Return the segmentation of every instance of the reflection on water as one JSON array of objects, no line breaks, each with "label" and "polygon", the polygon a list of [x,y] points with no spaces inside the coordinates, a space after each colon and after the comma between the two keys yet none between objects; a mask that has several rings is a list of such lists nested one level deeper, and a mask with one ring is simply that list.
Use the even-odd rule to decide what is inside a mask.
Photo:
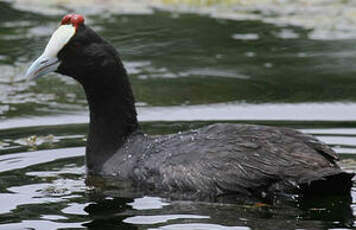
[{"label": "reflection on water", "polygon": [[[248,1],[220,1],[175,1],[107,1],[99,7],[96,1],[84,1],[88,4],[84,8],[81,1],[60,1],[34,1],[30,7],[26,1],[16,0],[14,6],[0,1],[0,229],[138,229],[215,229],[219,230],[274,229],[351,229],[356,227],[356,194],[353,190],[350,197],[333,197],[298,200],[288,203],[277,200],[270,203],[249,202],[242,204],[231,198],[217,203],[197,201],[179,201],[155,194],[143,194],[139,191],[133,192],[127,183],[115,181],[115,184],[107,184],[99,179],[85,177],[84,156],[88,117],[86,100],[82,90],[76,82],[69,78],[53,74],[36,82],[24,82],[23,72],[31,61],[41,53],[51,33],[58,24],[59,16],[71,9],[79,9],[88,14],[86,22],[117,47],[129,72],[137,100],[139,118],[145,131],[153,135],[171,133],[196,128],[218,121],[294,127],[316,136],[330,145],[339,153],[342,160],[339,164],[347,171],[356,172],[356,115],[355,41],[347,38],[354,38],[354,7],[351,1],[320,1],[301,8],[302,1]],[[101,184],[99,188],[90,186],[91,181]]]},{"label": "reflection on water", "polygon": [[[354,202],[345,197],[344,199],[329,197],[323,200],[316,198],[298,203],[299,207],[294,204],[277,203],[271,204],[234,204],[233,200],[229,199],[227,204],[192,201],[176,201],[158,197],[146,196],[126,189],[124,184],[106,185],[101,188],[95,188],[85,184],[84,151],[82,144],[79,140],[75,141],[76,137],[82,137],[86,132],[85,125],[71,125],[69,126],[53,126],[32,128],[9,129],[0,133],[1,139],[24,138],[31,133],[45,134],[49,132],[56,134],[53,138],[57,140],[48,147],[48,143],[39,144],[36,148],[45,150],[34,151],[31,145],[23,146],[22,153],[13,153],[12,149],[17,143],[12,143],[0,150],[0,182],[1,186],[0,199],[0,229],[7,229],[31,227],[38,229],[80,228],[101,229],[105,226],[113,226],[125,229],[136,229],[136,226],[145,229],[261,229],[275,229],[276,224],[282,229],[296,229],[302,226],[306,229],[322,229],[352,226],[355,219],[352,214],[356,209],[356,193],[352,193]],[[297,127],[301,127],[306,132],[313,134],[330,144],[340,147],[344,146],[342,165],[346,170],[356,171],[356,159],[351,150],[356,150],[356,143],[344,143],[348,138],[356,136],[355,128],[331,128],[334,124],[325,123],[326,128],[311,128],[301,123]],[[151,134],[174,132],[202,126],[211,122],[158,122],[143,122],[143,129]],[[14,218],[13,213],[21,219]],[[72,142],[67,142],[72,138]]]}]

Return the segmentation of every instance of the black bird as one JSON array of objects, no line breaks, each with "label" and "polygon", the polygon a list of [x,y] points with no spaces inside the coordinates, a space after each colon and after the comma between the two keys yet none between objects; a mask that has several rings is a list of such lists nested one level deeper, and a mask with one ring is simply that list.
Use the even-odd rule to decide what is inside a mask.
[{"label": "black bird", "polygon": [[61,24],[52,36],[44,52],[31,66],[26,73],[28,79],[32,79],[53,71],[72,77],[80,83],[85,91],[89,105],[90,121],[86,153],[87,172],[90,174],[121,178],[133,182],[137,185],[160,191],[201,194],[216,196],[227,194],[258,195],[264,194],[293,192],[302,193],[307,191],[317,193],[348,193],[352,185],[352,174],[342,171],[335,161],[339,159],[332,149],[315,138],[293,129],[253,125],[233,124],[214,124],[198,129],[176,134],[153,137],[147,136],[140,130],[134,103],[134,98],[126,71],[115,48],[84,24],[84,18],[80,15],[65,15]]}]

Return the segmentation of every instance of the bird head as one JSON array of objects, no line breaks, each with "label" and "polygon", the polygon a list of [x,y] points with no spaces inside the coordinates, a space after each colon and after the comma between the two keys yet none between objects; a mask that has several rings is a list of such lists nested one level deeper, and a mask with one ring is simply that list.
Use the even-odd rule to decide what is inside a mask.
[{"label": "bird head", "polygon": [[70,14],[63,17],[61,24],[58,28],[52,35],[43,53],[31,64],[26,73],[26,78],[29,80],[35,79],[51,72],[56,72],[71,76],[75,78],[80,75],[80,71],[90,71],[90,64],[94,62],[95,57],[100,57],[100,55],[93,55],[93,53],[98,52],[97,46],[105,42],[97,34],[84,24],[84,18],[82,15]]}]

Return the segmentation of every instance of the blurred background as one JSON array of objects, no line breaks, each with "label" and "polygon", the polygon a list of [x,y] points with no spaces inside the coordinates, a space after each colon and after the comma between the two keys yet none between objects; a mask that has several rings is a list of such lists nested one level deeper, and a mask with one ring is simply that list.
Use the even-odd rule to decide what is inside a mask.
[{"label": "blurred background", "polygon": [[[88,109],[84,93],[79,85],[70,78],[51,73],[35,82],[25,82],[24,73],[31,62],[42,53],[47,41],[66,13],[84,14],[87,24],[112,44],[119,52],[128,71],[137,102],[139,117],[145,131],[151,134],[171,133],[197,127],[217,121],[294,127],[314,135],[331,146],[340,154],[342,168],[356,173],[356,2],[351,0],[125,0],[9,0],[0,2],[0,229],[21,229],[31,227],[35,229],[111,228],[130,229],[275,229],[298,229],[351,229],[355,227],[356,197],[353,191],[353,201],[326,201],[301,210],[274,206],[262,207],[218,206],[213,204],[170,202],[159,197],[130,197],[115,194],[103,195],[104,199],[114,199],[112,210],[92,199],[92,189],[85,185],[84,152],[88,119]],[[336,208],[334,204],[343,204]]]},{"label": "blurred background", "polygon": [[[356,5],[353,1],[249,0],[209,1],[189,0],[173,1],[164,0],[140,1],[89,0],[67,1],[16,0],[1,3],[0,63],[1,73],[0,115],[4,118],[66,114],[86,111],[86,101],[80,86],[68,78],[53,75],[28,84],[23,83],[23,73],[33,59],[40,55],[52,32],[56,29],[62,16],[70,12],[80,13],[86,16],[86,22],[118,49],[129,73],[139,107],[178,106],[168,110],[176,112],[183,105],[190,105],[193,110],[205,114],[177,114],[171,119],[165,111],[154,117],[145,114],[152,111],[143,108],[142,119],[175,120],[179,118],[195,120],[200,118],[209,119],[252,119],[354,120],[356,94],[355,74]],[[211,103],[214,110],[218,108],[224,112],[214,114],[205,113]],[[272,103],[281,105],[277,107],[263,107]],[[329,108],[328,103],[337,103]],[[199,108],[192,105],[206,105]],[[224,106],[231,109],[225,112]]]}]

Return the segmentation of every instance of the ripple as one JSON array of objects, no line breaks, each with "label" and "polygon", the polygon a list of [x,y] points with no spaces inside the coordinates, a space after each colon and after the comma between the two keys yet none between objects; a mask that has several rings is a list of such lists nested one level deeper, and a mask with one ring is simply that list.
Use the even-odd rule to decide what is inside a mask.
[{"label": "ripple", "polygon": [[57,215],[42,215],[41,217],[42,219],[51,220],[64,220],[69,218],[63,216]]},{"label": "ripple", "polygon": [[191,215],[178,214],[176,215],[166,215],[146,216],[139,216],[129,217],[123,220],[123,222],[127,223],[136,224],[154,224],[163,223],[167,222],[171,220],[184,219],[207,219],[211,217],[207,216]]},{"label": "ripple", "polygon": [[337,134],[340,135],[355,135],[356,137],[356,128],[329,128],[325,129],[302,129],[303,132],[308,133],[319,135],[323,134],[326,135],[328,134],[333,135]]},{"label": "ripple", "polygon": [[0,193],[0,213],[5,213],[9,212],[14,209],[20,205],[29,204],[39,204],[56,202],[61,202],[62,200],[61,198],[53,197],[48,197],[41,192],[46,188],[52,184],[45,183],[41,184],[37,184],[27,185],[11,187],[7,189],[9,191],[13,193]]},{"label": "ripple", "polygon": [[83,14],[97,14],[101,12],[120,14],[150,14],[154,11],[149,5],[149,4],[144,1],[139,1],[123,0],[119,1],[111,0],[107,0],[98,4],[97,0],[78,0],[74,1],[60,0],[54,0],[50,2],[38,0],[31,0],[30,3],[26,0],[14,0],[12,5],[16,8],[20,10],[29,11],[49,15],[62,15],[67,13],[67,9],[71,9],[75,11],[80,12]]},{"label": "ripple", "polygon": [[299,38],[299,34],[294,31],[290,29],[282,29],[280,32],[276,33],[275,32],[275,36],[278,38],[285,39],[295,39]]},{"label": "ripple", "polygon": [[246,79],[250,79],[250,77],[246,75],[237,72],[222,70],[224,69],[208,68],[197,68],[195,69],[189,70],[185,72],[177,74],[179,75],[177,76],[183,77],[194,76],[213,77],[225,77],[229,78]]},{"label": "ripple", "polygon": [[[50,15],[62,15],[67,13],[67,9],[80,12],[87,15],[99,15],[104,11],[106,15],[115,14],[152,14],[155,8],[177,13],[193,13],[209,15],[214,18],[234,20],[259,20],[265,23],[273,24],[279,26],[298,26],[310,30],[308,37],[311,39],[321,40],[352,39],[356,38],[356,7],[353,1],[347,1],[337,0],[333,1],[327,0],[312,1],[294,0],[274,1],[276,0],[251,0],[247,1],[235,0],[209,1],[177,0],[158,0],[136,1],[124,0],[120,1],[110,0],[106,1],[98,5],[96,0],[79,0],[75,1],[55,0],[50,3],[46,1],[34,0],[13,0],[13,6],[21,10],[35,12]],[[297,35],[282,32],[280,38],[289,39]]]},{"label": "ripple", "polygon": [[88,213],[84,211],[84,208],[90,204],[92,203],[79,204],[77,203],[70,203],[69,206],[61,210],[62,212],[66,214],[79,215],[88,215]]},{"label": "ripple", "polygon": [[336,153],[341,154],[356,154],[356,145],[355,148],[351,148],[339,147],[334,147],[333,149]]},{"label": "ripple", "polygon": [[83,225],[84,223],[85,222],[69,223],[63,223],[50,221],[44,220],[24,220],[19,223],[3,224],[0,225],[0,230],[17,229],[26,229],[47,230],[54,230],[67,228],[74,229],[84,229]]},{"label": "ripple", "polygon": [[233,39],[238,40],[257,40],[259,39],[259,35],[258,34],[254,34],[250,33],[252,34],[233,34],[232,37]]},{"label": "ripple", "polygon": [[191,224],[176,224],[168,225],[157,228],[149,228],[149,230],[250,230],[251,228],[243,226],[226,226],[214,224],[207,224],[197,223],[193,223]]},{"label": "ripple", "polygon": [[[257,104],[237,103],[221,103],[201,105],[173,106],[137,107],[139,121],[194,121],[201,120],[205,121],[209,120],[220,121],[249,121],[253,120],[258,121],[356,121],[356,103],[296,103],[292,104],[286,103],[273,103]],[[89,115],[85,112],[74,112],[68,115],[63,115],[40,117],[34,117],[11,119],[4,121],[0,121],[0,129],[6,129],[24,127],[32,127],[34,123],[38,126],[62,125],[69,124],[85,124],[89,122]]]},{"label": "ripple", "polygon": [[4,172],[18,169],[22,169],[26,167],[54,161],[60,159],[70,158],[74,157],[83,156],[84,154],[84,147],[76,147],[74,148],[66,148],[50,150],[45,150],[29,152],[10,154],[0,155],[0,172]]},{"label": "ripple", "polygon": [[[283,103],[250,104],[240,103],[221,103],[217,104],[198,105],[180,106],[154,107],[143,107],[138,109],[138,116],[140,121],[183,121],[206,120],[261,120],[280,121],[284,120],[291,121],[355,121],[356,107],[356,103],[297,103],[293,104]],[[165,117],[161,115],[165,113]],[[2,125],[0,122],[0,130]]]},{"label": "ripple", "polygon": [[57,171],[41,171],[27,172],[26,175],[31,176],[41,177],[43,178],[58,177],[64,174],[69,175],[75,175],[80,176],[85,174],[85,166],[78,167],[77,165],[65,165],[64,167]]},{"label": "ripple", "polygon": [[318,138],[322,141],[323,141],[331,145],[348,146],[355,146],[356,148],[356,137],[351,137],[339,136],[341,137],[331,136],[332,137],[319,136]]},{"label": "ripple", "polygon": [[163,202],[163,200],[161,198],[157,197],[152,197],[144,196],[146,197],[138,198],[134,199],[134,202],[130,203],[127,203],[134,209],[139,210],[143,210],[160,209],[164,207],[169,205],[169,203]]},{"label": "ripple", "polygon": [[[311,39],[324,40],[347,39],[356,38],[356,32],[355,28],[356,20],[356,5],[351,1],[345,1],[339,0],[333,1],[325,0],[313,1],[293,0],[276,1],[274,0],[258,0],[240,1],[242,0],[208,1],[178,0],[157,0],[153,1],[153,6],[157,8],[175,12],[205,14],[218,19],[239,20],[258,20],[263,22],[280,26],[298,26],[310,30],[308,37]],[[291,39],[288,35],[286,39]]]}]

